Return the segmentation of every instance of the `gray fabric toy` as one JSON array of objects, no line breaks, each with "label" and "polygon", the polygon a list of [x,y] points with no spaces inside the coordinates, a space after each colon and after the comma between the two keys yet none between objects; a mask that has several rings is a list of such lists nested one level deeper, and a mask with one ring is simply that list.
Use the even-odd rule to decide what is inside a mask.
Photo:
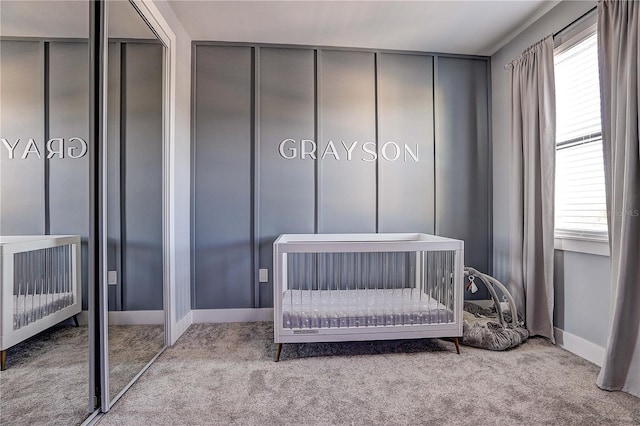
[{"label": "gray fabric toy", "polygon": [[[462,344],[496,351],[505,350],[517,346],[528,339],[529,334],[518,315],[516,306],[508,290],[498,280],[467,266],[464,272],[469,281],[467,288],[475,287],[475,279],[477,278],[485,285],[495,303],[491,309],[483,308],[471,302],[464,302],[463,323],[463,335]],[[496,287],[503,295],[503,304],[498,297]]]}]

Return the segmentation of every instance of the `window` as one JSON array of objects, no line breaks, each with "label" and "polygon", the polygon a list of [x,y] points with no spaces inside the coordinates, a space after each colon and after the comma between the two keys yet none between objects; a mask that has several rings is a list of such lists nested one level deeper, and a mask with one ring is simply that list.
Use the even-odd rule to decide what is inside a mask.
[{"label": "window", "polygon": [[556,172],[555,229],[556,237],[570,237],[584,239],[607,239],[607,222],[602,144],[597,46],[597,34],[592,31],[589,35],[570,45],[561,45],[555,52],[556,129]]}]

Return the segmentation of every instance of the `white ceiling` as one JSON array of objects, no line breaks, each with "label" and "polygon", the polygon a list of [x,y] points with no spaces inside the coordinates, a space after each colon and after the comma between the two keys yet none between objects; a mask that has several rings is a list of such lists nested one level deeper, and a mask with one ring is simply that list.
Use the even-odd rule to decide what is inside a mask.
[{"label": "white ceiling", "polygon": [[[89,5],[88,1],[74,0],[60,1],[56,0],[22,1],[14,1],[0,0],[0,36],[11,37],[60,38],[71,38],[86,39],[89,35]],[[108,33],[110,38],[151,39],[157,38],[131,4],[127,1],[109,1],[108,14]]]},{"label": "white ceiling", "polygon": [[557,4],[559,0],[488,1],[482,0],[466,1],[211,1],[169,0],[170,5],[186,30],[194,40],[272,43],[392,49],[479,55],[491,55],[527,25]]}]

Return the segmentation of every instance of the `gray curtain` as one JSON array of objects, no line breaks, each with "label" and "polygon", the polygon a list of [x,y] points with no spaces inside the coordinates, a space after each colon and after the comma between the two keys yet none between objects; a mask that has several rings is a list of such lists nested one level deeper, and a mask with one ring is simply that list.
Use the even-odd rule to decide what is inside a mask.
[{"label": "gray curtain", "polygon": [[598,3],[598,43],[601,97],[603,141],[611,264],[612,298],[613,303],[611,324],[605,359],[597,381],[598,386],[607,390],[622,390],[640,397],[640,155],[638,101],[640,94],[639,58],[640,54],[639,34],[640,2],[606,1]]},{"label": "gray curtain", "polygon": [[509,286],[519,306],[524,311],[526,325],[531,334],[543,336],[555,342],[553,330],[554,289],[553,285],[554,271],[554,187],[555,165],[555,106],[553,36],[548,37],[527,49],[523,54],[509,65],[512,80],[511,125],[512,158],[511,181],[511,274]]}]

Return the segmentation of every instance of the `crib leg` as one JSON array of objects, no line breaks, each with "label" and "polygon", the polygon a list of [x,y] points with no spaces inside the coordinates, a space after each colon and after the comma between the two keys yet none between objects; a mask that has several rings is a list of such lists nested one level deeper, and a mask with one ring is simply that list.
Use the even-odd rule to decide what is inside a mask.
[{"label": "crib leg", "polygon": [[276,357],[275,362],[279,362],[280,357],[282,348],[282,343],[278,343],[277,346]]},{"label": "crib leg", "polygon": [[2,350],[0,353],[0,371],[4,371],[6,368],[6,350]]},{"label": "crib leg", "polygon": [[71,318],[73,318],[74,323],[76,327],[79,327],[79,323],[78,320],[77,315],[75,315]]},{"label": "crib leg", "polygon": [[454,337],[453,340],[454,343],[456,348],[457,354],[460,354],[460,350],[458,337]]}]

